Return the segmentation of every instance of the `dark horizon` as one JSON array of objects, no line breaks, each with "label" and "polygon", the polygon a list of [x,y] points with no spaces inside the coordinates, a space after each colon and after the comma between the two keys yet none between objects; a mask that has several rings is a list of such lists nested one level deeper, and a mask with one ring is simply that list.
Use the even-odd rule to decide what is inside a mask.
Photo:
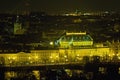
[{"label": "dark horizon", "polygon": [[90,0],[92,1],[86,0],[62,0],[56,1],[58,0],[18,0],[20,1],[16,0],[3,0],[5,1],[1,1],[0,4],[0,12],[14,12],[18,11],[18,12],[27,10],[34,11],[43,11],[47,13],[59,13],[72,12],[76,11],[77,8],[80,12],[89,11],[87,12],[96,11],[113,11],[120,12],[120,8],[119,5],[120,1],[118,0],[109,0],[111,1],[107,0],[106,1],[104,0]]}]

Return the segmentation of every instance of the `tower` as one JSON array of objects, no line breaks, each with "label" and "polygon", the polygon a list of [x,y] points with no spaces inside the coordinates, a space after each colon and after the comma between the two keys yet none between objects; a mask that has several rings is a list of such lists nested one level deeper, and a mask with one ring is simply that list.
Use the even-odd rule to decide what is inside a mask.
[{"label": "tower", "polygon": [[19,16],[17,14],[16,21],[15,23],[14,21],[14,32],[15,36],[17,34],[23,34],[22,24],[23,23],[19,22]]}]

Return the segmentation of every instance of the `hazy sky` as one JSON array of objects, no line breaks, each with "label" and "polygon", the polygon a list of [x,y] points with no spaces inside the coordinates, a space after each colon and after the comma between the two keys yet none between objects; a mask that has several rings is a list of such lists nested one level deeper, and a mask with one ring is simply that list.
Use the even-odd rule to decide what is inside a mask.
[{"label": "hazy sky", "polygon": [[76,11],[74,10],[79,9],[81,11],[106,11],[104,10],[113,11],[120,11],[120,0],[1,0],[0,3],[0,12],[9,11],[23,10],[27,9],[25,5],[28,5],[28,4],[25,3],[28,2],[29,4],[29,5],[28,9],[35,11],[40,11],[40,10],[48,12],[60,12],[67,11],[65,12]]}]

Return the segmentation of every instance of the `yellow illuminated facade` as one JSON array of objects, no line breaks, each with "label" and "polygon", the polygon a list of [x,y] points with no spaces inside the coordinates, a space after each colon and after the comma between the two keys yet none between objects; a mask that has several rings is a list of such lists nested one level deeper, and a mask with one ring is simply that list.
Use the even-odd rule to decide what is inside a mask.
[{"label": "yellow illuminated facade", "polygon": [[[25,53],[23,52],[15,54],[16,53],[6,54],[0,54],[0,62],[1,66],[3,64],[7,66],[23,66],[38,65],[43,65],[58,64],[74,63],[78,62],[76,63],[82,63],[84,62],[84,58],[87,57],[88,57],[90,61],[92,61],[94,57],[94,56],[98,56],[100,59],[100,61],[112,61],[114,56],[115,56],[115,54],[113,52],[110,48],[106,47],[100,47],[98,48],[89,48],[73,49],[67,49],[51,50],[32,50],[31,53]],[[116,56],[117,56],[119,60],[120,58],[120,54],[117,54]]]}]

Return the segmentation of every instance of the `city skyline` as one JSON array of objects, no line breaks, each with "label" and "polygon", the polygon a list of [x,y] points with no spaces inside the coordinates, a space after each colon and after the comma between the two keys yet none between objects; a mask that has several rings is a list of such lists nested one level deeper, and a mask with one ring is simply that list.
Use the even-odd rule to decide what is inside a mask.
[{"label": "city skyline", "polygon": [[20,11],[24,10],[37,11],[44,11],[48,13],[58,13],[71,12],[76,11],[77,8],[80,12],[89,11],[115,11],[119,12],[120,10],[119,3],[120,1],[118,0],[109,0],[111,1],[105,0],[107,1],[103,0],[90,0],[92,1],[86,0],[62,0],[56,1],[58,0],[18,0],[20,1],[16,0],[3,0],[5,1],[1,1],[0,4],[0,12],[16,12],[17,10]]}]

